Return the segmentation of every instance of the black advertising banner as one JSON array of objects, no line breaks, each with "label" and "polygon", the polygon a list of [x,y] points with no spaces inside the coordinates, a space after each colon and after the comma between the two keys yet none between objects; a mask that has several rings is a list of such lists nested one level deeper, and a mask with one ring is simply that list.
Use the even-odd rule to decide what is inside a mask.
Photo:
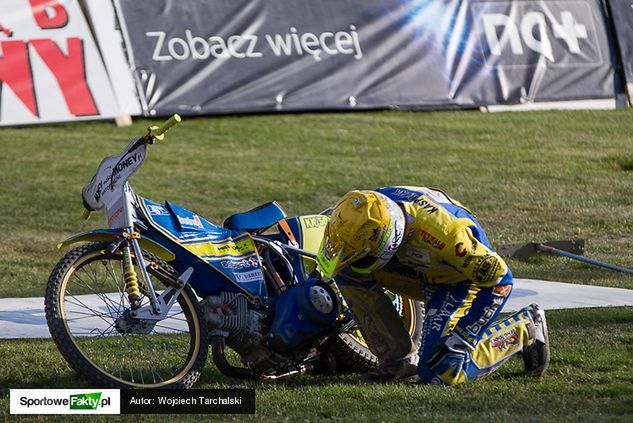
[{"label": "black advertising banner", "polygon": [[114,0],[146,115],[231,113],[235,112],[309,110],[398,107],[403,108],[474,107],[481,105],[614,97],[612,48],[607,37],[604,15],[600,0],[498,0],[492,1],[422,0],[196,0]]},{"label": "black advertising banner", "polygon": [[633,0],[609,0],[608,3],[615,26],[619,46],[626,80],[628,84],[629,97],[633,100]]}]

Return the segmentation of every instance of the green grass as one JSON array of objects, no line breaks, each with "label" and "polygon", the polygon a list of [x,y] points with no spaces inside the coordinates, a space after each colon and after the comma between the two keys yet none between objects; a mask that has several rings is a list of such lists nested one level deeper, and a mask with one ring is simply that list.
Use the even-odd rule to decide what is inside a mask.
[{"label": "green grass", "polygon": [[[633,114],[629,111],[585,111],[484,114],[473,112],[413,113],[392,112],[277,115],[187,119],[169,134],[165,142],[152,146],[146,164],[131,181],[137,193],[157,201],[168,199],[219,223],[230,214],[275,199],[291,214],[319,212],[349,190],[395,184],[439,186],[473,210],[495,244],[577,238],[585,238],[589,257],[633,268],[631,245],[633,238],[633,153]],[[255,386],[258,392],[258,419],[272,420],[469,420],[471,407],[477,417],[495,421],[522,420],[629,420],[633,412],[633,311],[629,308],[551,312],[553,367],[542,382],[518,376],[519,362],[510,364],[488,378],[456,389],[392,385],[373,387],[358,386],[355,376],[299,378],[278,383],[241,383],[222,378],[210,364],[198,387]],[[42,296],[49,272],[62,254],[53,245],[73,233],[105,225],[99,215],[82,222],[80,191],[104,156],[118,153],[133,136],[140,135],[151,121],[139,120],[132,127],[119,129],[108,122],[0,129],[0,273],[0,297]],[[0,406],[8,413],[8,387],[82,386],[83,382],[66,367],[50,340],[18,340],[0,342]],[[540,257],[526,261],[509,261],[516,277],[633,288],[631,276],[560,258]]]},{"label": "green grass", "polygon": [[[633,412],[633,308],[614,308],[606,310],[553,311],[548,314],[552,347],[551,368],[541,380],[521,375],[522,363],[515,358],[487,378],[454,388],[405,384],[359,385],[356,375],[338,376],[306,376],[272,382],[239,381],[226,378],[210,365],[195,388],[255,388],[257,399],[255,416],[204,416],[205,421],[400,421],[588,421],[630,421]],[[0,343],[0,385],[4,387],[37,388],[89,387],[68,368],[49,340],[11,340]],[[177,416],[126,416],[125,421],[175,421]],[[1,389],[0,406],[5,413],[8,409],[7,389]],[[199,417],[181,416],[177,420],[192,421]],[[72,420],[69,415],[55,419],[61,421]],[[108,420],[102,417],[90,419],[96,421]],[[86,418],[74,418],[80,422]]]},{"label": "green grass", "polygon": [[[495,244],[554,239],[586,238],[588,256],[633,268],[633,255],[629,254],[633,225],[632,173],[621,169],[632,147],[633,119],[629,111],[605,112],[555,112],[488,114],[476,112],[415,113],[380,112],[357,114],[314,114],[187,119],[168,135],[166,142],[151,147],[147,162],[131,182],[137,193],[158,201],[169,199],[219,223],[230,214],[275,199],[291,214],[317,212],[333,204],[347,190],[397,184],[438,186],[474,210]],[[81,218],[80,188],[90,179],[103,156],[118,153],[132,136],[142,134],[149,121],[138,120],[133,127],[118,129],[109,123],[76,124],[0,129],[0,230],[4,238],[0,246],[0,297],[42,295],[49,270],[61,254],[53,248],[56,243],[75,232],[104,225],[99,215],[84,223]],[[512,263],[516,275],[631,288],[628,277],[563,259],[549,258]]]}]

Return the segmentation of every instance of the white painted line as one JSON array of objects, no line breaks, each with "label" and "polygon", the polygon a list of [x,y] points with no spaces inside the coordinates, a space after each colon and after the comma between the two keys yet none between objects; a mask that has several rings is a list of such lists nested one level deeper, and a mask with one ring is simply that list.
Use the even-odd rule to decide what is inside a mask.
[{"label": "white painted line", "polygon": [[[532,303],[538,303],[544,310],[579,308],[622,306],[633,306],[633,290],[593,286],[525,279],[515,279],[513,291],[504,309],[507,312],[516,311]],[[0,339],[21,338],[49,338],[50,334],[46,323],[43,298],[9,298],[0,300]],[[79,296],[82,303],[90,307],[96,308],[105,313],[107,309],[97,296],[91,295]],[[81,323],[85,328],[104,327],[104,322],[100,319],[91,320],[87,319]]]},{"label": "white painted line", "polygon": [[[115,320],[121,313],[116,311],[120,298],[120,293],[107,294],[106,302],[101,298],[95,295],[82,295],[74,296],[71,301],[65,302],[66,314],[69,319],[67,324],[76,336],[92,336],[111,332]],[[23,338],[51,338],[46,321],[43,298],[10,298],[8,299],[0,299],[0,339]],[[186,330],[187,326],[182,314],[175,319],[159,322],[155,328],[156,332],[163,333]],[[178,303],[175,303],[169,313],[169,317],[182,311]],[[95,312],[101,313],[101,317],[89,315]]]},{"label": "white painted line", "polygon": [[504,311],[516,311],[532,303],[536,303],[546,310],[601,307],[624,306],[633,306],[633,290],[617,288],[594,286],[526,279],[514,279],[514,287],[510,297],[504,308]]}]

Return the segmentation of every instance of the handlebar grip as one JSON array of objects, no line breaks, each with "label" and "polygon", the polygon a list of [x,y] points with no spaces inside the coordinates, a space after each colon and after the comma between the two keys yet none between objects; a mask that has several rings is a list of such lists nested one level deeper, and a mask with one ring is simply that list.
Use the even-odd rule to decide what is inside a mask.
[{"label": "handlebar grip", "polygon": [[183,119],[177,114],[175,114],[165,122],[159,127],[154,126],[149,128],[151,132],[152,137],[158,140],[162,140],[164,138],[164,134],[170,129],[177,124]]},{"label": "handlebar grip", "polygon": [[84,209],[82,217],[86,220],[90,219],[90,217],[92,213],[92,211],[85,209]]}]

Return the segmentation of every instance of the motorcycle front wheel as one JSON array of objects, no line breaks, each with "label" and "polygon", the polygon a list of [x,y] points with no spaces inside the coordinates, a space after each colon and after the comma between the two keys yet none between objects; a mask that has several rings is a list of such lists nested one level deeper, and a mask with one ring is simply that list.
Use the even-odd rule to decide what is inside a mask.
[{"label": "motorcycle front wheel", "polygon": [[[122,254],[109,252],[107,243],[82,245],[70,251],[58,262],[49,279],[45,299],[46,318],[53,340],[70,367],[99,386],[115,388],[160,388],[181,389],[191,387],[199,377],[206,361],[209,343],[202,310],[192,289],[186,285],[165,318],[157,322],[142,321],[131,317],[122,268]],[[151,254],[143,252],[154,287],[160,292],[157,280],[166,288],[175,285],[178,275],[173,267]],[[141,307],[150,303],[141,281],[141,273],[133,257],[141,289]]]}]

